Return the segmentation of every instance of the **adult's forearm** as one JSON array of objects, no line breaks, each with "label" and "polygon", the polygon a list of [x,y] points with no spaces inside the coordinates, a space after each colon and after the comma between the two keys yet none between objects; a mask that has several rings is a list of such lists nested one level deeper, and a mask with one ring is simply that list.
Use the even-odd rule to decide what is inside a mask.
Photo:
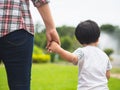
[{"label": "adult's forearm", "polygon": [[38,9],[38,10],[43,20],[47,30],[50,29],[54,29],[55,27],[55,26],[51,13],[50,9],[48,4],[47,4],[40,6]]}]

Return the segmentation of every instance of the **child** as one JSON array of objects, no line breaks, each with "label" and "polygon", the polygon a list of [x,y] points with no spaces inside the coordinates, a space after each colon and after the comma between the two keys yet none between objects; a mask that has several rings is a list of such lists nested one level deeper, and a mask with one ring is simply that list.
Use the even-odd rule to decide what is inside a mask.
[{"label": "child", "polygon": [[83,45],[83,48],[79,48],[72,53],[69,52],[60,47],[56,42],[52,42],[49,48],[50,51],[57,53],[63,58],[73,63],[74,64],[78,64],[79,68],[78,83],[78,89],[76,90],[109,90],[107,84],[108,80],[110,77],[110,70],[112,67],[108,57],[104,52],[97,47],[98,43],[98,41],[100,34],[100,30],[98,26],[94,21],[89,20],[79,23],[75,31],[75,35],[80,44]]}]

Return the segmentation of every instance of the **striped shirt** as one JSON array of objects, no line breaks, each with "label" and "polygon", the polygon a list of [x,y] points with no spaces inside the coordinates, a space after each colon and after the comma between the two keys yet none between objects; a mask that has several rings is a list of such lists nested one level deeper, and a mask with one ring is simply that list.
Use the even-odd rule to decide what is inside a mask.
[{"label": "striped shirt", "polygon": [[[29,33],[33,34],[34,32],[34,28],[30,12],[29,5],[29,0],[0,0],[0,37],[5,36],[7,34],[16,30],[23,29],[27,30]],[[50,1],[46,0],[32,0],[33,3],[37,8],[44,4],[48,3]]]}]

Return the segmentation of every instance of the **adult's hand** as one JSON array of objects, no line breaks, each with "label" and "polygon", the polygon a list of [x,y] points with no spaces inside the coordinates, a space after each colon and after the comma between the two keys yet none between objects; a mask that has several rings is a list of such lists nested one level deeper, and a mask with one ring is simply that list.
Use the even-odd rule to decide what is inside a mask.
[{"label": "adult's hand", "polygon": [[39,12],[42,17],[43,20],[46,27],[46,34],[47,44],[46,48],[48,49],[49,46],[52,41],[54,41],[58,43],[59,45],[60,43],[59,36],[56,30],[55,26],[51,13],[50,9],[48,4],[46,4],[41,6],[38,8],[38,10]]},{"label": "adult's hand", "polygon": [[46,48],[48,48],[52,41],[54,41],[58,43],[60,46],[60,41],[59,36],[56,30],[57,29],[52,29],[50,30],[46,30],[46,34],[47,44]]}]

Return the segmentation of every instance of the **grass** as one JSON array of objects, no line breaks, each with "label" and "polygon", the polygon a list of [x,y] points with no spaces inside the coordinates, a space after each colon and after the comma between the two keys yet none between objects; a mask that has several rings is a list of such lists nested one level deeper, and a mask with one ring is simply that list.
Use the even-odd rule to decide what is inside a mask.
[{"label": "grass", "polygon": [[[77,66],[70,65],[58,64],[33,64],[32,72],[31,89],[32,90],[76,90],[77,82],[77,77],[78,73]],[[0,65],[0,90],[9,90],[7,86],[6,75],[5,70],[3,65]],[[108,85],[109,83],[110,90],[120,90],[120,84],[119,86],[120,79],[112,78],[110,79]],[[119,72],[119,70],[116,71],[116,70],[116,69],[112,71],[114,72]]]},{"label": "grass", "polygon": [[120,80],[120,79],[114,78],[110,78],[109,82],[108,83],[109,89],[112,90],[120,90],[120,84],[119,86]]},{"label": "grass", "polygon": [[33,80],[32,78],[32,90],[76,90],[77,78],[77,67],[72,68],[74,67],[72,66],[61,65],[55,64],[36,64],[38,65],[33,65],[32,76]]}]

